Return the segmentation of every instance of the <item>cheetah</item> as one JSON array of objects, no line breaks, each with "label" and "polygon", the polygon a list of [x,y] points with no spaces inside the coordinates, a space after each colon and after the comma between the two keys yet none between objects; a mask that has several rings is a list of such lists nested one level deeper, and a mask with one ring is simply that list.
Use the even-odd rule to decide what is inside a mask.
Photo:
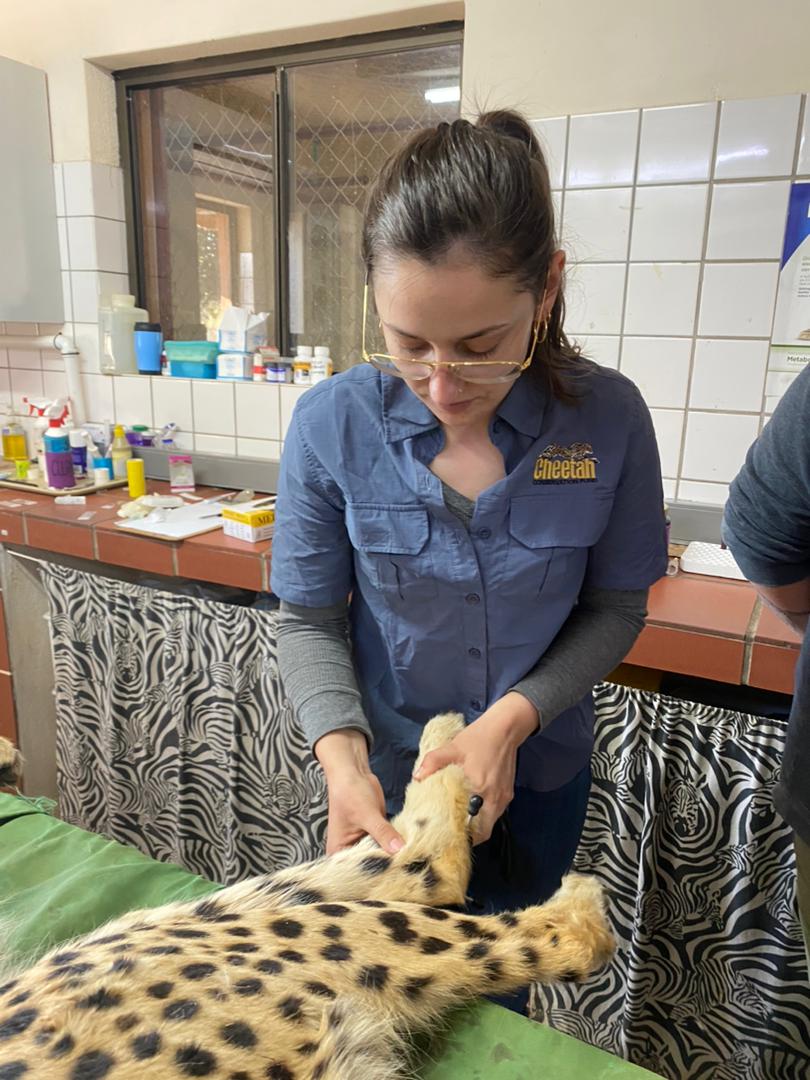
[{"label": "cheetah", "polygon": [[[583,979],[610,959],[615,944],[606,921],[601,890],[594,879],[571,873],[548,903],[512,913],[473,917],[460,912],[471,870],[470,791],[461,769],[453,764],[408,788],[402,812],[392,821],[406,845],[392,857],[367,838],[343,852],[228,887],[208,898],[129,913],[53,951],[0,987],[0,1080],[136,1080],[208,1077],[217,1080],[394,1080],[410,1075],[410,1035],[433,1031],[450,1008],[482,994],[505,994],[536,980]],[[419,758],[452,738],[464,725],[460,714],[443,714],[425,725]]]}]

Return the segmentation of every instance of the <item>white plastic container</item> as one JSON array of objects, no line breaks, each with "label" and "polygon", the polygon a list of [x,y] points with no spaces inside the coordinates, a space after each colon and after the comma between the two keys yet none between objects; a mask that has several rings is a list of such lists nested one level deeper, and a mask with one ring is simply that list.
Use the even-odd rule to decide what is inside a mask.
[{"label": "white plastic container", "polygon": [[100,363],[101,371],[106,374],[134,374],[138,372],[134,340],[134,326],[136,322],[149,322],[149,312],[135,306],[135,297],[128,294],[112,294],[109,305],[102,306],[99,311],[100,353]]},{"label": "white plastic container", "polygon": [[310,380],[313,385],[328,378],[333,374],[333,365],[328,346],[316,346],[314,350],[314,356],[311,362],[310,369]]}]

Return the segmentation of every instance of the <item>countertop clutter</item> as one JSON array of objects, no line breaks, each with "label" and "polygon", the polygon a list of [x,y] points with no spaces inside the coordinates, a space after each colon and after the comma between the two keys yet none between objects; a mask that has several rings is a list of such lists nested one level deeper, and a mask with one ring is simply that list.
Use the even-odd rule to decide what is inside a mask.
[{"label": "countertop clutter", "polygon": [[[117,525],[119,507],[130,499],[125,487],[86,496],[85,505],[58,505],[52,497],[31,492],[0,491],[0,543],[21,545],[45,552],[52,552],[171,577],[180,577],[260,591],[269,589],[269,569],[270,541],[247,542],[225,535],[221,529],[177,542],[141,537],[121,530]],[[149,493],[169,494],[169,483],[160,481],[148,481]],[[197,486],[194,494],[204,499],[220,493],[216,489]]]},{"label": "countertop clutter", "polygon": [[[682,573],[660,579],[650,590],[648,623],[628,656],[627,664],[788,694],[792,692],[793,676],[801,639],[760,603],[754,588],[746,582]],[[179,542],[152,539],[123,532],[116,526],[118,508],[129,498],[125,488],[86,496],[85,505],[65,506],[44,495],[6,491],[0,493],[0,543],[19,545],[172,577],[181,577],[259,591],[268,591],[272,540],[251,543],[214,531]],[[149,492],[168,493],[168,483],[149,481]],[[196,487],[196,495],[206,499],[217,493],[213,488]]]}]

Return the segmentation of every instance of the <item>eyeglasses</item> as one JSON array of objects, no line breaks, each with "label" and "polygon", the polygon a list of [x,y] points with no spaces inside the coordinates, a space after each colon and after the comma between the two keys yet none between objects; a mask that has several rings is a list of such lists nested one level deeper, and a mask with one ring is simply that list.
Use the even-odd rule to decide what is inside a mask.
[{"label": "eyeglasses", "polygon": [[511,382],[530,366],[538,343],[545,341],[548,329],[548,316],[543,323],[543,333],[540,337],[541,320],[536,321],[528,354],[523,361],[505,360],[501,361],[483,360],[434,361],[409,359],[382,353],[368,353],[366,349],[366,330],[368,319],[368,305],[369,285],[366,281],[363,300],[362,359],[384,373],[404,379],[415,381],[424,381],[440,368],[444,368],[465,381],[481,383],[500,383]]}]

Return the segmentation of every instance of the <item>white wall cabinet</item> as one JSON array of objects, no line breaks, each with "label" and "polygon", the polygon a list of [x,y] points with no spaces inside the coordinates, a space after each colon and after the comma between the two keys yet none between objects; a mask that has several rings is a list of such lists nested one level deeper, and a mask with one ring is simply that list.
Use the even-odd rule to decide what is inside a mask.
[{"label": "white wall cabinet", "polygon": [[45,72],[0,56],[0,321],[62,323],[64,311],[46,79]]}]

